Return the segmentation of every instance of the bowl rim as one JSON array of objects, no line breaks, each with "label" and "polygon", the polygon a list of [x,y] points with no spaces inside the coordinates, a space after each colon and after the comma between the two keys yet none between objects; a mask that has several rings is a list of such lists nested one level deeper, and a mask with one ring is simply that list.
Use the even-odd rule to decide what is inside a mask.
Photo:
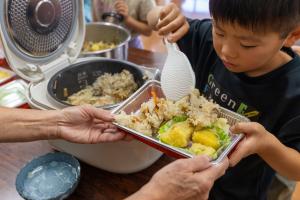
[{"label": "bowl rim", "polygon": [[[123,46],[127,44],[128,44],[132,37],[130,33],[127,29],[120,25],[115,24],[108,22],[91,22],[86,24],[86,27],[91,26],[100,26],[98,25],[110,26],[121,30],[124,31],[127,35],[128,36],[125,41],[122,42],[117,45],[113,48],[106,49],[97,51],[81,51],[81,54],[84,55],[89,55],[105,53],[113,50]],[[85,39],[84,42],[86,42]],[[87,31],[87,28],[86,29]]]},{"label": "bowl rim", "polygon": [[30,197],[25,194],[23,189],[25,179],[22,179],[22,175],[29,172],[29,171],[34,169],[42,164],[48,163],[52,161],[57,161],[59,157],[67,158],[69,160],[73,162],[73,164],[66,162],[76,169],[77,175],[78,175],[76,179],[72,184],[70,188],[68,188],[65,192],[52,197],[49,199],[55,199],[63,197],[66,197],[72,194],[78,185],[79,182],[81,177],[81,167],[80,163],[73,155],[63,152],[51,152],[37,157],[33,159],[27,163],[22,167],[17,175],[15,182],[15,186],[17,191],[21,197],[25,199]]}]

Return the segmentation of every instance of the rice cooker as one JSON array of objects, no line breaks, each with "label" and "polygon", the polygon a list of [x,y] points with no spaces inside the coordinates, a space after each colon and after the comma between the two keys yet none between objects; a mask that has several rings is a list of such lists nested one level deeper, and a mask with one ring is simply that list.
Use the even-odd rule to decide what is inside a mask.
[{"label": "rice cooker", "polygon": [[[71,66],[77,66],[84,65],[98,61],[103,62],[105,58],[94,57],[82,58],[78,58],[84,41],[85,29],[82,0],[3,0],[0,4],[0,28],[1,38],[6,58],[11,68],[22,78],[30,82],[27,92],[28,101],[31,107],[44,110],[49,109],[60,109],[67,106],[57,102],[49,93],[47,88],[53,76]],[[137,141],[128,142],[122,141],[114,143],[96,144],[90,144],[84,145],[71,143],[60,140],[51,140],[49,142],[55,149],[69,153],[89,164],[108,171],[118,173],[133,173],[145,169],[159,159],[162,153],[144,144]],[[129,65],[139,69],[151,79],[154,75],[154,71],[125,61],[119,61],[125,65]]]}]

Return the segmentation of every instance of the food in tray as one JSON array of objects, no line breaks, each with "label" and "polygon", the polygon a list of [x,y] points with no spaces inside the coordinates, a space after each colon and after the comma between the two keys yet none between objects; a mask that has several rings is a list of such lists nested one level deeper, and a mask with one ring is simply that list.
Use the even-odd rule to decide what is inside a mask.
[{"label": "food in tray", "polygon": [[194,128],[186,119],[186,121],[175,123],[168,128],[167,130],[159,132],[159,137],[162,142],[169,144],[176,147],[184,147],[188,146],[189,142],[194,130]]},{"label": "food in tray", "polygon": [[218,156],[218,151],[225,148],[230,144],[231,140],[229,133],[229,126],[227,119],[218,117],[219,105],[212,102],[201,96],[198,90],[194,89],[189,95],[178,101],[173,101],[162,98],[157,98],[155,92],[152,92],[152,98],[148,101],[142,104],[140,110],[135,113],[127,114],[123,111],[116,115],[116,120],[118,124],[122,125],[153,138],[157,139],[161,142],[172,146],[194,155],[206,154],[214,159]]},{"label": "food in tray", "polygon": [[116,47],[118,45],[115,43],[110,43],[102,41],[97,42],[87,41],[89,42],[85,42],[83,46],[83,51],[86,52],[92,52],[99,51],[107,49],[112,49]]},{"label": "food in tray", "polygon": [[120,102],[124,100],[137,90],[138,86],[135,81],[132,73],[127,70],[123,70],[122,72],[113,74],[107,73],[97,78],[93,85],[90,85],[76,93],[71,95],[67,99],[67,103],[73,105],[77,105],[90,104],[95,106],[99,106],[115,104]]}]

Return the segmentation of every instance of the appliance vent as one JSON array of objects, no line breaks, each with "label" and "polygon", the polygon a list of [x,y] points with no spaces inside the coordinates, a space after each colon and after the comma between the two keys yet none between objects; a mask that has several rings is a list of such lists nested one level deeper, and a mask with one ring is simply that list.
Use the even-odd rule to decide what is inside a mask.
[{"label": "appliance vent", "polygon": [[69,35],[74,21],[76,8],[74,0],[7,0],[7,15],[8,31],[12,40],[19,49],[25,53],[36,56],[46,56],[55,51],[65,42]]}]

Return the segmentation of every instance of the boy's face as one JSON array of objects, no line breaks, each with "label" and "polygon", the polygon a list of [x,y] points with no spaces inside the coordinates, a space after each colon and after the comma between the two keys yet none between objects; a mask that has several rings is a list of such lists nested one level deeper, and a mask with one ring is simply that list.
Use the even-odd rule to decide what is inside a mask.
[{"label": "boy's face", "polygon": [[281,39],[279,33],[269,32],[262,34],[257,34],[250,30],[244,28],[240,26],[228,23],[217,23],[213,22],[213,41],[214,47],[218,55],[223,62],[227,69],[233,72],[238,73],[242,72],[252,77],[259,76],[269,72],[286,63],[290,57],[286,54],[280,50],[284,43],[285,39]]}]

